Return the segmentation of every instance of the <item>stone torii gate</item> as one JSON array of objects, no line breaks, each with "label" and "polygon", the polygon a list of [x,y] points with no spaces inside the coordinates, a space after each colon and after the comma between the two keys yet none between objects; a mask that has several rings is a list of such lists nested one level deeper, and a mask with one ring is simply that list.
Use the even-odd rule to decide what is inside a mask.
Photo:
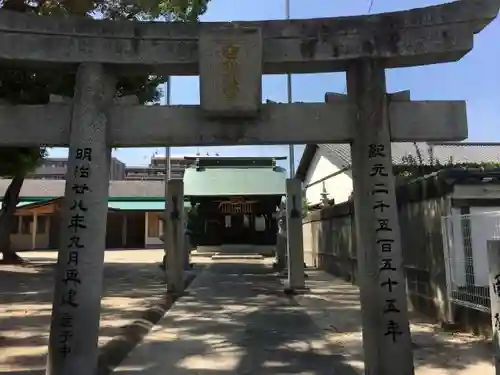
[{"label": "stone torii gate", "polygon": [[[366,375],[408,375],[414,373],[391,156],[390,141],[429,141],[462,140],[467,137],[465,102],[411,102],[405,95],[387,96],[385,85],[385,69],[457,61],[472,49],[473,37],[498,15],[500,0],[462,0],[439,6],[377,15],[307,20],[192,24],[140,23],[92,20],[71,17],[56,19],[0,11],[0,63],[4,66],[46,67],[63,71],[78,71],[73,102],[35,106],[0,106],[0,146],[21,146],[44,145],[70,148],[61,239],[55,287],[47,375],[93,375],[97,365],[97,347],[106,221],[109,165],[112,147],[332,143],[351,143],[361,296]],[[201,106],[150,107],[114,102],[116,76],[136,74],[160,73],[166,75],[200,75]],[[334,100],[330,103],[261,104],[261,74],[330,72],[347,71],[347,100]],[[292,178],[287,183],[287,233],[302,231],[300,209],[300,182]],[[169,190],[169,225],[173,234],[182,224],[182,181]],[[183,290],[178,273],[169,279],[169,288],[175,292]],[[302,250],[302,243],[289,239],[289,259]],[[177,244],[170,262],[179,270],[182,247]],[[293,281],[293,271],[302,267],[290,267],[289,281]]]}]

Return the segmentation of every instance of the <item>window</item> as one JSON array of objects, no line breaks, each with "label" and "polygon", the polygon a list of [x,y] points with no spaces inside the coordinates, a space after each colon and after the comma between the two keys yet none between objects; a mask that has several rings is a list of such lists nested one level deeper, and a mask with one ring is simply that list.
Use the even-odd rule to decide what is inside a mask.
[{"label": "window", "polygon": [[50,218],[46,215],[42,215],[37,217],[37,226],[36,233],[38,234],[42,234],[46,233],[47,223],[49,219]]},{"label": "window", "polygon": [[32,230],[33,216],[31,215],[27,215],[29,216],[21,216],[21,234],[30,234],[32,233],[31,228]]},{"label": "window", "polygon": [[159,225],[159,219],[158,215],[153,214],[149,212],[148,219],[148,237],[159,237],[159,229],[158,231]]}]

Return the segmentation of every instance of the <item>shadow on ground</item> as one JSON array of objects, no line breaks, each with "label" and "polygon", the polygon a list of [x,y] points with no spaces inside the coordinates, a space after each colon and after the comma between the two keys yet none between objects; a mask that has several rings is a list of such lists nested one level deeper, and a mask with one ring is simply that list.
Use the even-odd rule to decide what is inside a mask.
[{"label": "shadow on ground", "polygon": [[[466,334],[446,332],[435,322],[415,312],[410,312],[412,340],[414,353],[414,362],[417,374],[473,374],[493,371],[493,364],[492,360],[493,352],[491,341],[483,337]],[[295,297],[301,304],[308,307],[309,314],[320,328],[329,336],[329,341],[341,345],[349,355],[349,362],[359,369],[363,370],[363,357],[361,324],[361,311],[359,303],[359,289],[346,281],[329,276],[327,281],[324,272],[314,270],[309,271],[308,285],[311,289],[311,293]]]},{"label": "shadow on ground", "polygon": [[[22,254],[31,263],[26,266],[0,265],[0,373],[17,374],[44,374],[51,310],[56,253],[40,252],[41,256],[34,252]],[[145,322],[149,319],[160,319],[151,314],[151,309],[145,310],[161,302],[168,307],[170,301],[166,298],[164,276],[157,263],[161,258],[161,251],[134,251],[106,253],[99,344],[105,352],[109,346],[119,347],[123,356],[124,340],[128,346],[135,339],[140,339],[144,334],[144,329],[150,329],[152,325],[144,323],[142,328],[138,330],[136,322]],[[111,340],[121,337],[123,342],[119,345]]]},{"label": "shadow on ground", "polygon": [[[283,293],[281,283],[268,266],[226,264],[213,265],[197,280],[190,291],[159,323],[159,327],[147,338],[115,372],[119,374],[156,374],[160,373],[209,375],[214,374],[330,374],[335,373],[348,375],[356,373],[349,367],[343,364],[341,353],[326,343],[321,332],[298,304]],[[202,278],[204,283],[199,285]]]},{"label": "shadow on ground", "polygon": [[[218,264],[211,266],[205,285],[198,285],[173,309],[162,319],[163,313],[152,309],[144,315],[144,305],[155,306],[163,294],[164,279],[157,266],[156,258],[145,263],[107,262],[106,267],[100,344],[106,348],[101,359],[101,374],[109,373],[121,361],[113,347],[126,325],[135,322],[130,338],[139,341],[152,324],[141,326],[140,321],[158,322],[153,334],[147,337],[115,371],[119,375],[167,373],[177,375],[273,374],[354,375],[360,372],[353,363],[363,361],[362,351],[359,347],[360,325],[358,293],[341,283],[327,289],[312,276],[307,281],[313,292],[306,297],[315,301],[306,310],[300,302],[301,297],[291,298],[285,295],[280,281],[269,267],[261,264]],[[41,263],[37,267],[22,269],[0,269],[0,373],[10,374],[43,375],[44,369],[52,288],[53,265]],[[491,347],[485,342],[466,340],[452,335],[444,336],[425,320],[420,320],[412,328],[412,338],[416,345],[415,360],[417,368],[429,368],[455,374],[469,366],[491,361]],[[170,302],[165,299],[160,301],[167,306]]]},{"label": "shadow on ground", "polygon": [[[156,333],[146,339],[116,371],[119,375],[168,373],[177,375],[248,374],[337,374],[348,375],[361,373],[356,363],[363,362],[362,348],[359,349],[360,325],[358,294],[340,283],[336,289],[338,300],[324,299],[328,304],[317,304],[307,311],[297,302],[300,298],[289,298],[282,291],[283,287],[270,268],[257,265],[225,264],[213,266],[210,271],[214,273],[214,278],[207,277],[207,284],[194,286],[191,295],[185,298],[160,321]],[[484,342],[467,342],[451,335],[444,340],[425,319],[414,319],[412,338],[415,344],[415,362],[418,370],[434,369],[433,374],[456,372],[476,363],[489,363],[491,351]],[[310,285],[316,291],[311,297],[321,300],[329,293],[314,285],[314,278],[310,278]],[[347,324],[334,326],[340,315],[349,317]],[[323,326],[316,323],[324,319],[326,311],[332,324]],[[453,361],[459,356],[467,357],[465,361]],[[217,287],[210,281],[219,283]]]}]

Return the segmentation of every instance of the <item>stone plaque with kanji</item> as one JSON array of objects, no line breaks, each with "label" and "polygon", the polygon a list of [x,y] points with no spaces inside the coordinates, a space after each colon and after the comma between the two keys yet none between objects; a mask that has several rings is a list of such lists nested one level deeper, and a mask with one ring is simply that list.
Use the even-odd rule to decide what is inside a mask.
[{"label": "stone plaque with kanji", "polygon": [[258,114],[262,99],[262,35],[259,28],[229,26],[205,32],[200,34],[199,45],[200,91],[200,97],[201,107],[206,115],[220,117],[252,117]]}]

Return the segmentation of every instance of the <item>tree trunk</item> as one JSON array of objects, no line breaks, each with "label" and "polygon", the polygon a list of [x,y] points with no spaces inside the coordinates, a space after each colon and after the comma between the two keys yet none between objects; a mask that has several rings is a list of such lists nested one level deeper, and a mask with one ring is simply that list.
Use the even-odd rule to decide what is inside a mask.
[{"label": "tree trunk", "polygon": [[23,262],[22,258],[17,255],[15,251],[12,250],[10,240],[11,229],[13,225],[14,216],[19,199],[19,195],[25,178],[25,173],[17,175],[13,178],[5,193],[0,211],[0,250],[3,256],[3,260],[2,263],[13,264]]}]

